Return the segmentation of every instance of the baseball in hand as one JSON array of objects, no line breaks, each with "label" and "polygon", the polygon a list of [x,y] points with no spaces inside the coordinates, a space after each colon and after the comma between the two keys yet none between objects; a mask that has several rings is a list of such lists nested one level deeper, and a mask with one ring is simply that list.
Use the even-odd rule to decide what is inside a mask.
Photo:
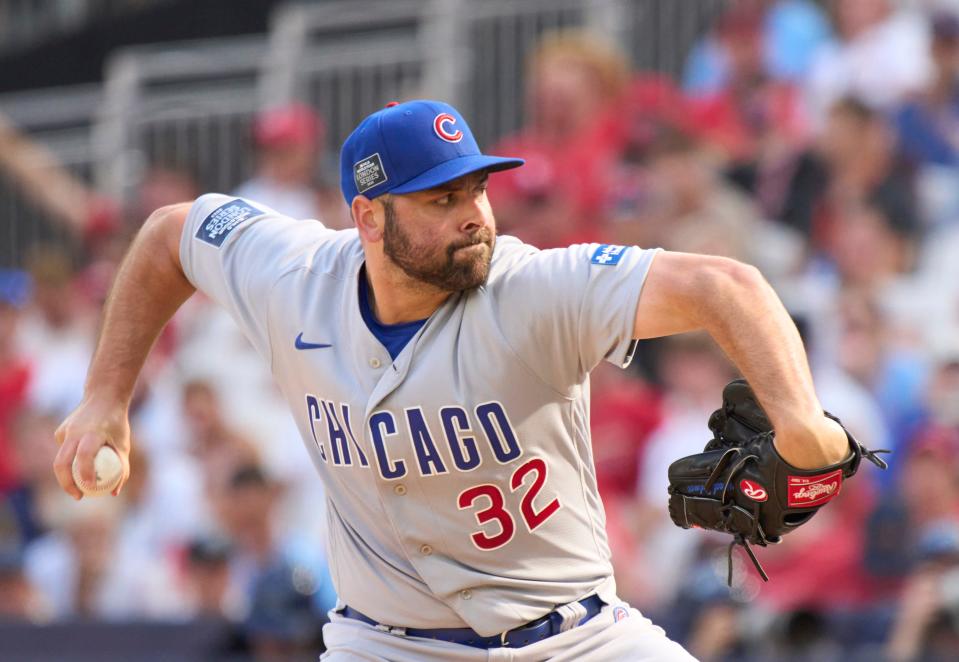
[{"label": "baseball in hand", "polygon": [[102,446],[98,451],[94,459],[95,479],[95,484],[85,483],[81,478],[76,457],[72,466],[72,475],[75,483],[82,493],[87,496],[101,496],[109,493],[116,488],[122,477],[122,466],[119,456],[110,446]]}]

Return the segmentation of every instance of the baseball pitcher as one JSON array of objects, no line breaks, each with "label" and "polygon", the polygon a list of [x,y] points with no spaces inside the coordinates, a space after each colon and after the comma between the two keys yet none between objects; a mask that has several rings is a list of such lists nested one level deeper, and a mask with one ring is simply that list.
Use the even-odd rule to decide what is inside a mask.
[{"label": "baseball pitcher", "polygon": [[[254,200],[209,193],[191,203],[159,209],[147,220],[128,252],[105,307],[101,335],[91,364],[83,401],[57,430],[56,474],[64,490],[80,499],[70,468],[76,456],[82,476],[92,477],[92,461],[102,444],[115,448],[129,473],[129,404],[134,382],[160,329],[196,289],[227,308],[274,373],[326,490],[331,570],[340,601],[324,631],[325,660],[437,661],[536,660],[604,661],[692,659],[657,627],[617,597],[590,446],[589,373],[602,360],[627,367],[638,340],[700,329],[708,331],[745,375],[776,436],[766,435],[766,449],[787,466],[817,476],[856,454],[840,423],[825,416],[817,398],[798,333],[774,292],[755,269],[728,259],[623,246],[589,244],[542,251],[507,236],[499,236],[486,192],[488,178],[523,161],[482,155],[462,115],[445,103],[421,100],[391,105],[363,119],[341,148],[341,187],[356,227],[341,231],[281,215]],[[671,499],[691,495],[688,479]],[[750,472],[754,493],[763,476]]]}]

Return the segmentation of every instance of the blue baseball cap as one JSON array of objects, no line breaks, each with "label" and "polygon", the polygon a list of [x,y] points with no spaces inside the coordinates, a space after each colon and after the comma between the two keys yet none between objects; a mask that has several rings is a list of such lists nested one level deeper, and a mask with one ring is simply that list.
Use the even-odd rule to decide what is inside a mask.
[{"label": "blue baseball cap", "polygon": [[386,193],[407,193],[429,189],[479,170],[499,171],[518,167],[524,163],[524,159],[489,156],[482,154],[467,124],[458,111],[448,104],[431,100],[416,100],[402,103],[392,103],[365,118],[344,142],[340,155],[341,189],[348,205],[356,195],[363,195],[371,199]]}]

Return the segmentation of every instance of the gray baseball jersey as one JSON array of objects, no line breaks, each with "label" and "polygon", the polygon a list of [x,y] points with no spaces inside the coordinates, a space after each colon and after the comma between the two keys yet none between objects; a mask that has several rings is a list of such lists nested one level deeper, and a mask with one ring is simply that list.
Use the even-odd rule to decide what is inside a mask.
[{"label": "gray baseball jersey", "polygon": [[474,291],[451,295],[393,361],[362,319],[358,299],[358,277],[365,258],[356,230],[332,231],[313,221],[295,221],[252,201],[212,193],[199,198],[191,208],[179,250],[187,279],[230,311],[257,350],[268,360],[326,488],[331,571],[340,600],[381,623],[414,628],[469,627],[486,636],[509,630],[594,591],[614,595],[604,512],[596,484],[590,444],[588,373],[603,359],[625,367],[631,359],[635,310],[655,250],[593,244],[541,251],[505,235],[497,239],[487,283]]}]

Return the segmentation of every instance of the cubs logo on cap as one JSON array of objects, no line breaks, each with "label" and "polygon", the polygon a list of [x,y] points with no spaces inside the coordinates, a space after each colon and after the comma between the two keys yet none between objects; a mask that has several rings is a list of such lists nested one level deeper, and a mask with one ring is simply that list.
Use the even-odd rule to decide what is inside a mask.
[{"label": "cubs logo on cap", "polygon": [[434,120],[433,126],[436,133],[441,139],[450,142],[455,143],[460,141],[464,134],[458,129],[452,132],[448,130],[447,125],[454,125],[457,119],[448,113],[440,113]]},{"label": "cubs logo on cap", "polygon": [[476,171],[487,170],[492,172],[518,167],[525,162],[521,159],[483,155],[467,123],[455,108],[441,101],[417,100],[398,104],[393,103],[365,118],[344,142],[340,155],[341,189],[347,204],[351,204],[354,197],[363,195],[371,199],[386,193],[409,193],[433,188]]}]

